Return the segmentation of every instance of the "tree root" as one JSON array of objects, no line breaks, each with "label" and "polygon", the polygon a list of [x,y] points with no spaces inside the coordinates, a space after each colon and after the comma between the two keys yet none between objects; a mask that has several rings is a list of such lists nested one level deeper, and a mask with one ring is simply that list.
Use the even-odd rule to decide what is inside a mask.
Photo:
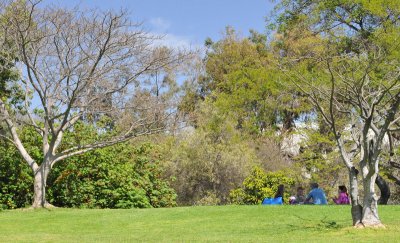
[{"label": "tree root", "polygon": [[57,208],[57,207],[47,202],[45,202],[44,205],[33,205],[30,207],[28,208],[31,209],[52,209]]},{"label": "tree root", "polygon": [[366,228],[378,228],[385,229],[386,227],[384,224],[380,223],[376,224],[368,224],[363,226]]},{"label": "tree root", "polygon": [[353,226],[353,227],[357,229],[361,229],[366,227],[361,223],[358,223]]},{"label": "tree root", "polygon": [[386,226],[385,225],[381,223],[375,224],[367,224],[359,223],[353,226],[353,227],[357,229],[372,228],[382,229],[386,229]]},{"label": "tree root", "polygon": [[24,211],[33,211],[34,210],[33,206],[31,206],[29,207],[22,208],[19,210]]},{"label": "tree root", "polygon": [[47,202],[46,202],[44,206],[43,207],[47,209],[52,209],[57,208],[57,207]]}]

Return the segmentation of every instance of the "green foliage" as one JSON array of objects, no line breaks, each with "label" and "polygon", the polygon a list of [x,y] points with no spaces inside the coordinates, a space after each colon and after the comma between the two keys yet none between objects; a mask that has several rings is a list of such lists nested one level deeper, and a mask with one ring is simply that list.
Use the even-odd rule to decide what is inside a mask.
[{"label": "green foliage", "polygon": [[222,114],[228,114],[236,118],[236,127],[250,134],[257,135],[264,134],[266,130],[276,130],[277,126],[282,124],[286,130],[294,126],[294,120],[310,107],[302,103],[307,99],[298,95],[280,73],[275,64],[265,36],[254,31],[250,31],[250,38],[240,38],[231,27],[227,27],[226,32],[222,39],[216,42],[207,39],[208,52],[205,61],[205,74],[197,80],[199,86],[197,91],[190,90],[186,92],[182,106],[187,110],[192,111],[199,107],[193,99],[197,99],[197,103],[206,98],[210,105],[217,107]]},{"label": "green foliage", "polygon": [[49,179],[49,198],[50,202],[57,206],[68,207],[107,208],[128,208],[137,207],[141,208],[156,207],[168,207],[175,206],[175,199],[176,195],[173,189],[170,188],[168,183],[161,178],[161,171],[160,162],[161,156],[156,146],[148,144],[143,144],[135,147],[128,144],[120,144],[110,147],[96,150],[77,157],[72,157],[55,166]]},{"label": "green foliage", "polygon": [[[0,48],[0,98],[2,101],[15,106],[16,109],[21,110],[22,108],[21,104],[24,94],[21,89],[17,82],[20,78],[20,74],[17,70],[15,66],[15,62],[16,56],[9,56],[13,54],[8,53]],[[2,37],[0,31],[0,39]],[[2,45],[1,41],[0,45]]]},{"label": "green foliage", "polygon": [[171,183],[177,192],[179,205],[198,205],[223,204],[228,202],[229,191],[239,186],[250,171],[253,164],[261,164],[261,162],[256,156],[256,152],[249,144],[249,139],[242,135],[235,127],[235,123],[231,117],[221,114],[215,107],[204,104],[200,113],[202,118],[198,120],[198,126],[197,130],[184,132],[166,142],[165,151],[168,160],[167,167],[167,174],[176,179]]},{"label": "green foliage", "polygon": [[[286,186],[290,186],[294,184],[294,180],[288,177],[286,173],[282,171],[272,172],[266,173],[262,168],[255,166],[251,173],[243,182],[242,187],[231,191],[230,194],[231,201],[236,204],[261,204],[262,200],[267,197],[273,197],[277,191],[279,185],[282,184]],[[289,196],[286,192],[284,195],[284,201],[287,202]]]},{"label": "green foliage", "polygon": [[336,145],[332,133],[322,133],[320,129],[317,130],[311,129],[306,130],[304,129],[299,130],[308,137],[301,145],[302,149],[300,154],[293,159],[294,163],[293,170],[296,172],[295,175],[296,184],[303,185],[308,184],[308,182],[316,182],[324,189],[326,194],[332,196],[337,196],[337,186],[342,185],[348,185],[348,171],[343,167],[343,163],[340,159],[340,155],[337,150],[334,149]]},{"label": "green foliage", "polygon": [[[9,26],[7,14],[8,14],[8,9],[4,10],[2,8],[0,11],[0,99],[11,104],[15,105],[19,104],[24,96],[20,88],[17,83],[20,77],[20,73],[18,71],[16,67],[16,61],[18,60],[14,42],[10,40],[9,35]],[[21,107],[17,106],[19,108]]]},{"label": "green foliage", "polygon": [[[19,208],[29,205],[33,196],[33,175],[32,171],[20,155],[19,151],[15,147],[15,146],[6,140],[0,139],[0,207],[8,209]],[[21,127],[20,137],[22,141],[26,146],[27,150],[36,161],[42,161],[43,157],[40,147],[41,143],[41,138],[32,127]]]},{"label": "green foliage", "polygon": [[[50,202],[57,206],[68,207],[78,207],[97,208],[168,207],[175,206],[176,193],[162,177],[163,168],[160,164],[163,158],[159,147],[146,143],[135,146],[131,144],[125,143],[102,149],[96,150],[80,156],[72,157],[55,165],[47,181],[47,194]],[[33,195],[33,175],[31,170],[13,145],[0,139],[0,207],[6,209],[18,208],[30,205]],[[25,127],[21,129],[21,139],[31,155],[36,161],[42,161],[41,139],[33,128]],[[74,133],[67,133],[65,141],[71,143],[77,142],[81,139],[90,139],[90,128],[79,122]]]},{"label": "green foliage", "polygon": [[0,139],[0,208],[5,209],[12,209],[17,208],[24,207],[30,204],[30,201],[33,195],[33,177],[30,168],[27,166],[25,161],[20,157],[19,153],[13,145]]},{"label": "green foliage", "polygon": [[10,98],[15,102],[17,101],[17,96],[19,99],[22,95],[22,94],[15,82],[19,79],[19,73],[16,71],[14,63],[8,60],[11,57],[7,57],[8,54],[3,52],[0,49],[0,97],[1,99]]},{"label": "green foliage", "polygon": [[[21,207],[25,207],[29,202],[33,194],[32,175],[29,168],[23,160],[14,146],[0,136],[0,208],[5,209],[11,209]],[[14,48],[15,44],[9,40],[7,10],[0,8],[0,100],[8,106],[13,105],[17,110],[21,110],[21,101],[24,96],[17,82],[20,78],[20,74],[16,67],[17,56]],[[8,135],[5,128],[6,126],[3,122],[1,113],[0,116],[0,135]]]},{"label": "green foliage", "polygon": [[26,126],[24,127],[20,127],[21,132],[18,134],[20,134],[20,138],[25,146],[27,151],[34,160],[38,162],[40,165],[43,159],[42,142],[42,138],[33,127],[30,127]]},{"label": "green foliage", "polygon": [[260,37],[253,34],[254,41],[259,41],[258,43],[254,43],[247,39],[239,39],[233,29],[228,27],[226,35],[223,39],[213,44],[211,50],[208,54],[206,64],[206,71],[209,78],[209,82],[200,84],[204,90],[209,90],[214,103],[222,112],[234,114],[237,118],[238,126],[252,133],[258,133],[267,127],[275,124],[276,117],[276,111],[279,105],[276,92],[279,88],[274,78],[274,71],[268,65],[268,56],[263,52],[259,51],[260,46],[265,46]]}]

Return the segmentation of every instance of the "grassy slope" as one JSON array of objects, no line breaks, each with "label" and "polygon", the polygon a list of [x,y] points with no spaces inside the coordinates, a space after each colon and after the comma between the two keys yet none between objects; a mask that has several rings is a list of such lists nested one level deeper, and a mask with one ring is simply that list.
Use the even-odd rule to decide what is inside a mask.
[{"label": "grassy slope", "polygon": [[221,206],[219,207],[188,207],[161,209],[104,210],[55,209],[50,211],[46,210],[26,211],[17,210],[0,212],[0,242],[13,242],[17,241],[30,242],[92,242],[151,241],[156,242],[186,241],[261,242],[273,241],[298,242],[302,240],[309,242],[313,241],[326,242],[334,241],[385,242],[396,242],[400,237],[400,206],[383,206],[379,208],[380,215],[387,229],[355,229],[351,228],[350,206]]}]

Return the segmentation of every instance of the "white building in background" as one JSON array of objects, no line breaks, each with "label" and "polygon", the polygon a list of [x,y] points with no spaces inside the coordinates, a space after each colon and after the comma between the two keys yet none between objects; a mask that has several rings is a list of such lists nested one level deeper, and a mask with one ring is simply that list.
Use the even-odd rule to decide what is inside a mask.
[{"label": "white building in background", "polygon": [[[296,128],[290,133],[283,138],[280,147],[281,151],[286,155],[290,157],[294,157],[299,155],[301,146],[308,140],[307,131],[312,130],[316,131],[318,128],[318,124],[314,123],[296,123]],[[348,125],[344,130],[343,135],[345,141],[349,141],[354,139],[357,134],[352,134],[352,130],[354,129],[352,125]],[[389,144],[390,146],[389,137],[387,134],[384,136],[382,149],[389,150]],[[370,129],[368,133],[368,138],[372,140],[375,135],[372,129]],[[399,144],[400,141],[396,141],[395,144]],[[277,135],[281,135],[279,131]]]}]

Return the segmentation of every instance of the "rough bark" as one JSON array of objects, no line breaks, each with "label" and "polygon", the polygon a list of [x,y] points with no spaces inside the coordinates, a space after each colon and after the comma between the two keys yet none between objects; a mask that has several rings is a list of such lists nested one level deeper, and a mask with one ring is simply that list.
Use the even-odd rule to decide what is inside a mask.
[{"label": "rough bark", "polygon": [[47,178],[50,171],[50,167],[48,166],[42,165],[36,172],[34,178],[34,197],[32,205],[33,208],[51,207],[51,206],[46,200],[46,188]]},{"label": "rough bark", "polygon": [[382,205],[386,205],[387,204],[391,194],[389,185],[388,184],[378,173],[378,175],[376,179],[375,183],[378,187],[381,193],[380,199],[378,200],[378,204]]},{"label": "rough bark", "polygon": [[378,215],[377,206],[378,198],[375,192],[374,185],[376,178],[377,174],[369,174],[363,179],[364,193],[364,198],[362,206],[359,199],[358,190],[358,171],[355,167],[351,167],[349,171],[350,184],[351,210],[352,218],[354,227],[383,227]]},{"label": "rough bark", "polygon": [[351,167],[349,170],[350,188],[351,205],[352,205],[351,209],[351,213],[353,222],[353,226],[357,227],[362,226],[362,206],[360,205],[358,193],[358,180],[357,182],[358,171],[355,167]]},{"label": "rough bark", "polygon": [[365,147],[365,154],[364,158],[360,163],[360,167],[362,171],[363,187],[364,190],[363,207],[362,224],[366,227],[378,227],[383,226],[379,218],[378,213],[377,207],[378,197],[375,192],[375,182],[378,175],[378,165],[379,161],[377,157],[376,153],[374,153],[374,146],[375,142],[374,140],[370,140]]},{"label": "rough bark", "polygon": [[362,224],[367,227],[373,227],[377,226],[378,227],[382,226],[382,224],[379,218],[377,208],[378,197],[375,193],[374,185],[376,179],[376,175],[374,175],[370,177],[372,178],[367,178],[363,180],[364,188],[363,214],[362,220]]}]

